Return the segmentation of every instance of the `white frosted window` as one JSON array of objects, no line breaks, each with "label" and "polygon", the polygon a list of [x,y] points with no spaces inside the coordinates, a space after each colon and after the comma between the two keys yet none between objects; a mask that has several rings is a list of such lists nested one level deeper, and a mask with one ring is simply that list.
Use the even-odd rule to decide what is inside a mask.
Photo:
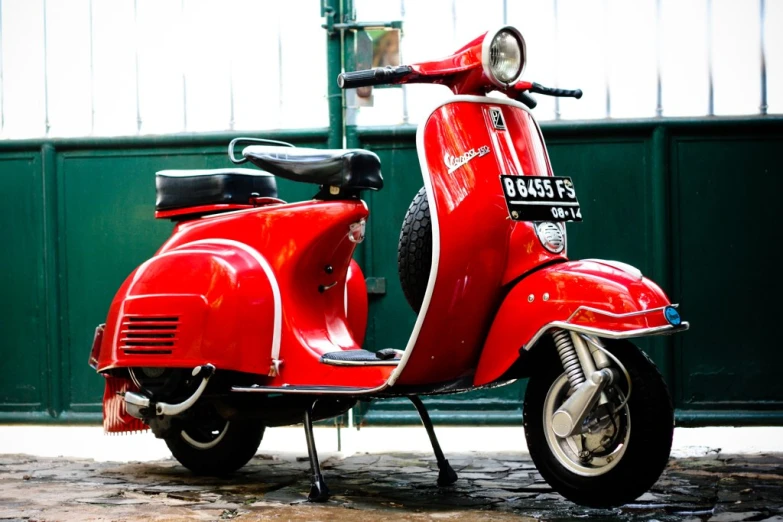
[{"label": "white frosted window", "polygon": [[2,136],[6,138],[21,138],[44,135],[45,131],[46,98],[45,91],[44,39],[42,4],[37,2],[14,2],[4,1],[2,5],[2,58],[3,74],[2,119],[3,123]]},{"label": "white frosted window", "polygon": [[777,0],[775,1],[767,1],[765,15],[765,38],[768,106],[769,113],[783,113],[783,34],[780,30],[783,25],[783,1]]},{"label": "white frosted window", "polygon": [[684,116],[703,115],[708,113],[708,93],[709,89],[708,64],[708,45],[707,0],[692,0],[685,2],[681,0],[662,0],[661,27],[662,38],[661,48],[662,107],[664,116]]},{"label": "white frosted window", "polygon": [[634,118],[655,116],[657,97],[656,0],[638,0],[631,2],[620,0],[612,0],[607,3],[603,27],[605,39],[602,47],[597,48],[599,56],[595,60],[601,60],[608,71],[609,89],[610,116],[614,118]]},{"label": "white frosted window", "polygon": [[760,33],[759,0],[754,0],[712,0],[712,55],[714,86],[714,113],[720,115],[750,114],[759,111],[760,99]]},{"label": "white frosted window", "polygon": [[113,0],[109,2],[93,1],[92,6],[93,69],[94,94],[93,99],[95,115],[94,120],[94,135],[133,135],[137,130],[136,64],[134,14],[133,0]]},{"label": "white frosted window", "polygon": [[91,129],[90,35],[89,24],[89,4],[87,0],[48,0],[47,5],[47,74],[49,81],[49,112],[50,134],[60,136],[89,134]]},{"label": "white frosted window", "polygon": [[[324,127],[328,126],[327,81],[326,37],[317,1],[260,2],[255,0],[5,0],[0,3],[0,139],[52,136],[119,135]],[[359,21],[404,20],[404,33],[400,48],[403,64],[443,58],[474,38],[505,23],[519,27],[526,39],[528,52],[525,79],[554,87],[583,89],[582,100],[538,96],[538,119],[644,118],[661,116],[754,115],[762,111],[762,35],[764,40],[768,113],[783,113],[783,5],[783,0],[354,0]],[[374,106],[361,108],[355,118],[359,125],[393,125],[419,122],[450,93],[440,85],[413,85],[402,88],[374,89]]]}]

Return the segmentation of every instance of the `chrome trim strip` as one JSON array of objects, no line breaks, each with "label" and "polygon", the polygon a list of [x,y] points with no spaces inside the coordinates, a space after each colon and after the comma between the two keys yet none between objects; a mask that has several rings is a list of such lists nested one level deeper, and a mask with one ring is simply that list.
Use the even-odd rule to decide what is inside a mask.
[{"label": "chrome trim strip", "polygon": [[665,306],[641,311],[618,314],[583,305],[577,308],[565,322],[569,322],[582,311],[587,311],[614,318],[623,318],[639,316],[661,311],[662,312],[670,306],[676,308],[678,305],[667,305]]},{"label": "chrome trim strip", "polygon": [[368,361],[342,361],[330,359],[323,360],[322,358],[321,363],[324,364],[336,366],[397,366],[402,359],[388,360]]},{"label": "chrome trim strip", "polygon": [[579,206],[579,203],[571,202],[558,202],[554,203],[550,201],[511,201],[508,203],[515,205],[528,205],[551,206],[567,206],[574,207]]},{"label": "chrome trim strip", "polygon": [[312,386],[284,386],[280,387],[268,386],[259,386],[255,385],[250,387],[236,386],[231,387],[231,392],[246,393],[270,393],[293,394],[302,394],[313,395],[317,394],[332,395],[362,395],[381,390],[384,387],[366,388],[332,387]]},{"label": "chrome trim strip", "polygon": [[558,328],[598,337],[613,339],[625,339],[646,336],[663,335],[688,330],[689,326],[689,322],[682,322],[679,326],[667,325],[658,327],[644,328],[619,332],[590,327],[575,325],[571,323],[560,321],[554,321],[542,327],[523,348],[526,351],[536,344],[542,335],[552,328]]}]

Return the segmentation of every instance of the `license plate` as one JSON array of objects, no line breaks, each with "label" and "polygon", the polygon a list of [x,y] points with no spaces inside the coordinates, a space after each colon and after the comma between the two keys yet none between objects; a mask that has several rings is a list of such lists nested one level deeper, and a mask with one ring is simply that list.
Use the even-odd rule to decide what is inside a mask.
[{"label": "license plate", "polygon": [[521,176],[501,175],[500,178],[510,217],[517,221],[582,221],[582,216],[571,177],[531,176]]}]

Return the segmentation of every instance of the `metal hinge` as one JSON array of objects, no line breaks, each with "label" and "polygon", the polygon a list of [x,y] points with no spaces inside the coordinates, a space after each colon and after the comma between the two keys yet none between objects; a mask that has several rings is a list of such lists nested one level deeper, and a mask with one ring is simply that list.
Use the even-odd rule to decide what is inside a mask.
[{"label": "metal hinge", "polygon": [[386,295],[386,281],[385,277],[367,277],[365,281],[366,283],[367,293],[370,295]]}]

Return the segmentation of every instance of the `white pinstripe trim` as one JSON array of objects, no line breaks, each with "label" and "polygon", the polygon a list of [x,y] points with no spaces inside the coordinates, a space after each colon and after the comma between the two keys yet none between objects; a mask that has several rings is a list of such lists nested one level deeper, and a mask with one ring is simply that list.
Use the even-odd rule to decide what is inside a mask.
[{"label": "white pinstripe trim", "polygon": [[[144,262],[137,270],[128,288],[124,301],[129,298],[132,289],[142,276],[150,264],[163,257],[171,255],[199,253],[212,254],[210,250],[195,250],[188,247],[195,245],[217,245],[230,246],[241,249],[255,259],[263,269],[272,289],[274,305],[273,332],[271,355],[274,362],[279,360],[282,324],[282,311],[281,296],[278,283],[271,267],[264,257],[256,250],[245,244],[237,241],[217,238],[194,241],[177,246],[170,250],[162,253]],[[119,320],[115,329],[113,343],[116,344],[121,325]],[[124,313],[124,305],[120,312],[120,318]]]},{"label": "white pinstripe trim", "polygon": [[280,289],[274,273],[268,262],[258,251],[243,243],[232,240],[217,238],[199,240],[178,246],[177,248],[186,248],[190,245],[208,244],[230,246],[241,249],[250,255],[257,261],[264,271],[272,289],[274,305],[273,336],[271,354],[273,363],[279,360],[281,340],[282,320],[282,307]]},{"label": "white pinstripe trim", "polygon": [[510,99],[468,95],[456,95],[445,100],[431,110],[430,116],[417,128],[416,144],[419,160],[430,209],[432,224],[432,263],[425,295],[417,319],[401,360],[399,364],[392,373],[387,382],[387,386],[392,386],[397,380],[404,369],[416,344],[428,310],[434,289],[440,258],[440,235],[436,201],[431,178],[424,149],[424,129],[432,114],[441,107],[448,104],[458,102],[468,102],[492,105],[510,105],[531,113],[523,104]]}]

